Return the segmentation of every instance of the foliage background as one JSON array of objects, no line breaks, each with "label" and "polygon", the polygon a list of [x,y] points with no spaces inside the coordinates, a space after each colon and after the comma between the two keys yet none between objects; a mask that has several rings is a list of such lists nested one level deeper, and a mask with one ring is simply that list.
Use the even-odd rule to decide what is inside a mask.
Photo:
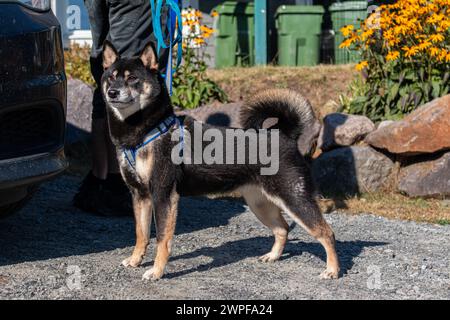
[{"label": "foliage background", "polygon": [[340,48],[348,48],[359,52],[363,60],[356,66],[357,70],[362,71],[362,79],[353,83],[354,95],[343,99],[344,110],[350,113],[366,115],[375,121],[400,118],[423,104],[450,92],[450,0],[399,0],[393,4],[380,6],[357,30],[351,25],[344,27],[341,31],[346,38]]}]

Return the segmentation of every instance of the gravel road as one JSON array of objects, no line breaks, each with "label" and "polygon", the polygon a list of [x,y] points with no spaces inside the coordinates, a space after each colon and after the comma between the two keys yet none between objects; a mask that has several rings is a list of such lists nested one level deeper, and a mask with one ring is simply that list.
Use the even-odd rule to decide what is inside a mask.
[{"label": "gravel road", "polygon": [[0,222],[0,299],[175,299],[179,298],[196,299],[388,299],[450,299],[450,227],[389,220],[371,215],[354,216],[339,214],[331,214],[326,216],[336,233],[343,272],[343,277],[334,281],[319,280],[319,274],[325,267],[323,249],[298,226],[290,232],[290,241],[280,262],[269,264],[258,262],[257,257],[269,251],[273,240],[269,230],[262,226],[241,202],[190,198],[182,200],[172,256],[163,279],[154,283],[141,281],[142,274],[152,263],[154,243],[152,243],[143,268],[125,269],[119,263],[131,253],[134,237],[134,224],[131,218],[99,218],[81,212],[71,206],[71,198],[79,182],[79,177],[65,175],[42,186],[30,204],[19,213]]}]

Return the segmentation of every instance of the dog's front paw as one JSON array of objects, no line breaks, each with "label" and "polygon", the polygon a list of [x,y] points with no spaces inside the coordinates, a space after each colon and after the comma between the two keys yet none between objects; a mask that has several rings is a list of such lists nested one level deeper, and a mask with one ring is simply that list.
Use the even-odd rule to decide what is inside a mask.
[{"label": "dog's front paw", "polygon": [[270,252],[258,258],[259,261],[267,263],[270,262],[274,262],[280,259],[280,255],[277,254],[272,252]]},{"label": "dog's front paw", "polygon": [[143,276],[143,280],[148,280],[155,281],[159,280],[163,276],[164,270],[153,267],[152,268],[146,271]]},{"label": "dog's front paw", "polygon": [[339,271],[334,269],[330,269],[328,268],[323,272],[321,273],[320,278],[323,279],[338,279],[339,273]]},{"label": "dog's front paw", "polygon": [[130,267],[135,268],[140,266],[143,259],[140,257],[138,257],[132,256],[122,261],[122,265],[125,267]]}]

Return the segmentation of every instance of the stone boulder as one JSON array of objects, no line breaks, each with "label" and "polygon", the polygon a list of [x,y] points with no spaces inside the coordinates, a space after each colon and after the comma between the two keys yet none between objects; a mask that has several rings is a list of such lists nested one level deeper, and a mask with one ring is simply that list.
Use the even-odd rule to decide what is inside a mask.
[{"label": "stone boulder", "polygon": [[326,196],[331,195],[353,195],[364,192],[372,192],[381,190],[386,183],[394,168],[394,164],[388,157],[368,146],[354,146],[340,148],[324,153],[318,158],[313,163],[312,171],[314,180],[320,193]]},{"label": "stone boulder", "polygon": [[412,155],[431,153],[450,149],[450,94],[422,106],[407,116],[402,120],[381,128],[368,135],[365,140],[370,145],[379,149],[383,149],[395,154]]},{"label": "stone boulder", "polygon": [[399,191],[404,193],[411,197],[425,197],[446,196],[450,196],[450,153],[445,153],[445,154],[434,160],[416,163],[403,168],[400,170],[398,186]]},{"label": "stone boulder", "polygon": [[376,129],[375,125],[371,120],[364,116],[343,114],[344,113],[333,113],[326,116],[323,121],[324,122],[320,134],[318,142],[319,148],[325,151],[344,146],[350,146],[359,141],[364,139],[365,136]]},{"label": "stone boulder", "polygon": [[[228,127],[241,128],[240,119],[240,109],[243,103],[238,101],[237,103],[219,104],[206,105],[192,110],[181,110],[176,113],[180,115],[186,114],[198,120],[208,124]],[[306,156],[310,156],[314,153],[321,126],[317,118],[315,118],[305,125],[303,133],[298,142],[299,151]],[[265,129],[277,123],[277,119],[268,119],[264,124]]]},{"label": "stone boulder", "polygon": [[91,128],[92,101],[93,97],[93,88],[87,84],[77,79],[69,79],[67,89],[67,119],[66,142],[68,144],[73,144],[73,143],[86,140],[90,136]]},{"label": "stone boulder", "polygon": [[378,125],[377,129],[380,129],[385,128],[396,122],[392,120],[386,120],[381,122]]}]

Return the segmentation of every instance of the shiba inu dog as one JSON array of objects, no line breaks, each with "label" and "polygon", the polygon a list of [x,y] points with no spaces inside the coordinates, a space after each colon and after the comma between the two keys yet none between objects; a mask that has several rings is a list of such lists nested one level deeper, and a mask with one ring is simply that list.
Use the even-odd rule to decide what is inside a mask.
[{"label": "shiba inu dog", "polygon": [[[143,278],[155,280],[161,278],[169,258],[177,217],[177,207],[180,196],[185,196],[237,192],[241,194],[256,217],[274,233],[275,241],[271,251],[259,259],[265,262],[273,262],[281,257],[288,235],[288,225],[282,215],[282,210],[324,246],[327,256],[327,268],[320,276],[326,279],[337,278],[339,274],[339,263],[335,248],[334,233],[323,217],[313,197],[313,183],[307,164],[297,148],[297,140],[301,135],[305,121],[312,116],[312,110],[307,100],[295,92],[286,90],[268,90],[248,101],[242,110],[241,121],[245,130],[217,127],[201,123],[189,117],[176,117],[164,81],[158,72],[156,56],[151,45],[147,46],[139,58],[131,59],[122,59],[110,42],[105,42],[103,56],[105,70],[102,80],[102,91],[106,102],[111,137],[117,148],[122,175],[133,196],[136,227],[136,245],[131,256],[123,261],[124,266],[137,267],[141,264],[149,243],[150,225],[154,213],[157,236],[156,256],[153,267],[144,274]],[[263,124],[267,118],[277,118],[279,122],[267,130],[262,130]],[[255,155],[258,146],[265,156],[270,149],[272,164]]]}]

